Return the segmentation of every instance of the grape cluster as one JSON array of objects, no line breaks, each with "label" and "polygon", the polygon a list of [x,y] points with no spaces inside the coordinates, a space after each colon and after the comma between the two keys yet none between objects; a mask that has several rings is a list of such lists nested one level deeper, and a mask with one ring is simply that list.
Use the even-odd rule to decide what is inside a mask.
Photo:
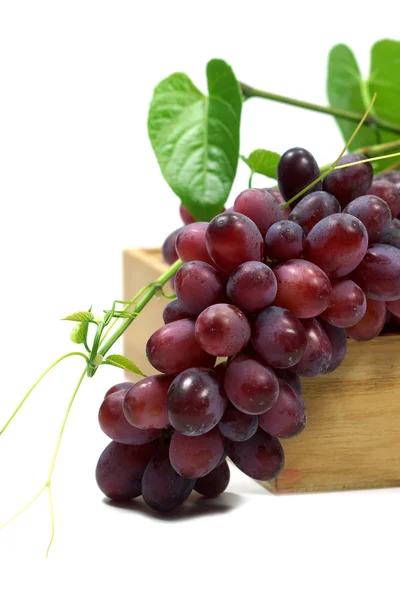
[{"label": "grape cluster", "polygon": [[[283,155],[278,166],[278,189],[247,189],[236,198],[232,209],[225,210],[208,223],[195,221],[183,206],[180,212],[185,225],[169,236],[162,247],[165,261],[171,264],[180,257],[183,262],[173,281],[177,297],[166,306],[163,315],[165,325],[152,334],[146,346],[147,359],[160,374],[147,377],[135,384],[121,383],[108,390],[98,415],[102,430],[113,440],[100,456],[96,472],[99,488],[113,500],[126,500],[140,495],[151,508],[160,511],[172,510],[184,502],[193,489],[210,498],[224,491],[229,481],[227,457],[248,476],[261,481],[277,477],[284,466],[284,453],[280,440],[299,435],[306,425],[307,415],[301,395],[300,377],[315,377],[335,371],[345,358],[347,339],[369,340],[400,323],[400,173],[394,172],[374,179],[371,164],[361,164],[334,171],[284,211],[281,206],[312,183],[320,173],[314,157],[305,149],[292,148]],[[346,165],[363,157],[347,154],[340,162]]]}]

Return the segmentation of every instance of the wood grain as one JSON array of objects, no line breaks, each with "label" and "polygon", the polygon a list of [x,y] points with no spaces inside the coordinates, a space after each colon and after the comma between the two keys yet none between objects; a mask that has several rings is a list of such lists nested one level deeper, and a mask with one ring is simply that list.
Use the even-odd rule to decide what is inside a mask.
[{"label": "wood grain", "polygon": [[[390,487],[400,485],[400,336],[384,336],[368,342],[357,342],[349,341],[346,359],[339,369],[331,374],[313,379],[303,379],[303,396],[308,412],[308,423],[304,432],[296,438],[283,442],[286,458],[285,469],[275,481],[261,484],[272,492],[285,493]],[[124,341],[124,351],[146,374],[155,372],[146,360],[144,350],[148,338],[162,323],[162,311],[168,300],[160,298],[151,301],[136,322],[126,333]],[[166,269],[158,249],[145,250],[124,250],[124,298],[129,299],[145,284],[157,278]]]}]

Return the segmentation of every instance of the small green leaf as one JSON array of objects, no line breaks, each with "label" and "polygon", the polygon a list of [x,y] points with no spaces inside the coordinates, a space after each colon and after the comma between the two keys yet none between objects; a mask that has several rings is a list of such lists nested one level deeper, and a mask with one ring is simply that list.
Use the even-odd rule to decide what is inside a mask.
[{"label": "small green leaf", "polygon": [[[400,42],[386,39],[376,42],[371,50],[371,63],[370,74],[368,82],[369,92],[372,97],[375,92],[377,95],[374,107],[375,115],[381,119],[389,122],[400,127]],[[374,164],[375,172],[386,169],[390,166],[399,162],[399,157],[378,162]],[[399,137],[397,134],[385,131],[381,131],[381,142],[383,143],[395,140]]]},{"label": "small green leaf", "polygon": [[257,149],[250,154],[248,158],[244,158],[244,160],[248,165],[253,172],[264,175],[270,178],[277,179],[277,167],[280,159],[280,155],[278,153],[267,150]]},{"label": "small green leaf", "polygon": [[[370,101],[367,88],[362,79],[359,67],[352,51],[349,47],[343,44],[340,44],[333,47],[329,54],[328,65],[328,72],[327,89],[329,102],[332,107],[338,108],[363,114],[365,111]],[[368,127],[362,127],[350,146],[350,151],[354,150],[361,147],[372,145],[378,143],[376,129]],[[340,118],[336,120],[346,142],[350,138],[357,124],[348,120]]]},{"label": "small green leaf", "polygon": [[236,173],[239,154],[239,141],[242,98],[239,85],[231,68],[222,60],[214,59],[207,64],[208,96],[199,91],[188,77],[182,73],[176,73],[165,79],[155,88],[148,115],[148,131],[151,143],[163,175],[169,185],[192,215],[198,220],[208,220],[219,213],[229,195]]},{"label": "small green leaf", "polygon": [[89,323],[90,322],[87,321],[83,322],[77,323],[71,332],[70,337],[71,341],[77,344],[81,344],[86,342],[87,335],[89,326]]},{"label": "small green leaf", "polygon": [[110,355],[106,357],[106,359],[103,364],[107,364],[118,367],[123,369],[145,377],[145,374],[130,360],[122,355],[114,354],[115,355]]},{"label": "small green leaf", "polygon": [[90,322],[94,321],[94,317],[92,313],[89,311],[80,311],[82,312],[77,312],[73,313],[66,317],[61,320],[63,320],[79,322]]}]

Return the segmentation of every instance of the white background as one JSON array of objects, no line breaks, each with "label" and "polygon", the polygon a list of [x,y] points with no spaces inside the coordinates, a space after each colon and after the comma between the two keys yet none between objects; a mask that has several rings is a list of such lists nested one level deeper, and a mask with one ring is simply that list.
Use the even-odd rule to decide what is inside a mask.
[{"label": "white background", "polygon": [[[155,84],[174,71],[186,71],[200,88],[205,89],[205,64],[212,56],[227,59],[239,78],[264,89],[325,104],[326,57],[331,46],[341,41],[351,44],[367,73],[370,45],[379,38],[399,36],[397,4],[382,1],[374,6],[358,2],[213,2],[140,1],[0,1],[0,237],[1,253],[0,420],[1,424],[36,377],[54,358],[71,349],[68,325],[59,321],[63,315],[95,305],[98,313],[121,295],[121,248],[159,245],[169,231],[179,226],[178,202],[161,177],[146,134],[147,107]],[[106,440],[97,426],[97,411],[104,391],[121,377],[106,369],[86,383],[70,417],[54,479],[57,533],[49,561],[43,558],[50,530],[46,497],[0,534],[1,598],[118,598],[154,597],[195,598],[271,596],[278,598],[398,598],[398,553],[400,493],[396,490],[275,498],[236,471],[228,495],[214,503],[209,511],[192,503],[178,519],[157,519],[138,506],[135,511],[119,511],[104,504],[94,482],[93,468]],[[59,422],[81,367],[76,359],[58,369],[40,389],[0,441],[0,523],[6,519],[44,484]],[[336,157],[343,143],[332,118],[260,100],[250,100],[243,109],[242,150],[245,154],[260,146],[281,152],[293,145],[308,147],[322,164]],[[248,171],[240,166],[234,192],[246,188]]]}]

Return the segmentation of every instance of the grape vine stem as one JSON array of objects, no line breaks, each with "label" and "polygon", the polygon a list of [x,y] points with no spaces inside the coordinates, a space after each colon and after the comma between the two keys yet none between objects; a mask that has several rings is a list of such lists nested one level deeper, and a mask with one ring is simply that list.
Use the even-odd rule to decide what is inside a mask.
[{"label": "grape vine stem", "polygon": [[[324,106],[272,93],[252,87],[244,83],[240,83],[242,93],[245,99],[254,98],[260,98],[269,100],[298,107],[316,112],[333,116],[337,118],[342,118],[357,123],[362,119],[363,115],[359,113],[342,109]],[[382,130],[392,132],[400,135],[400,127],[395,124],[389,122],[381,119],[373,115],[369,114],[363,124],[370,127],[377,127]]]}]

